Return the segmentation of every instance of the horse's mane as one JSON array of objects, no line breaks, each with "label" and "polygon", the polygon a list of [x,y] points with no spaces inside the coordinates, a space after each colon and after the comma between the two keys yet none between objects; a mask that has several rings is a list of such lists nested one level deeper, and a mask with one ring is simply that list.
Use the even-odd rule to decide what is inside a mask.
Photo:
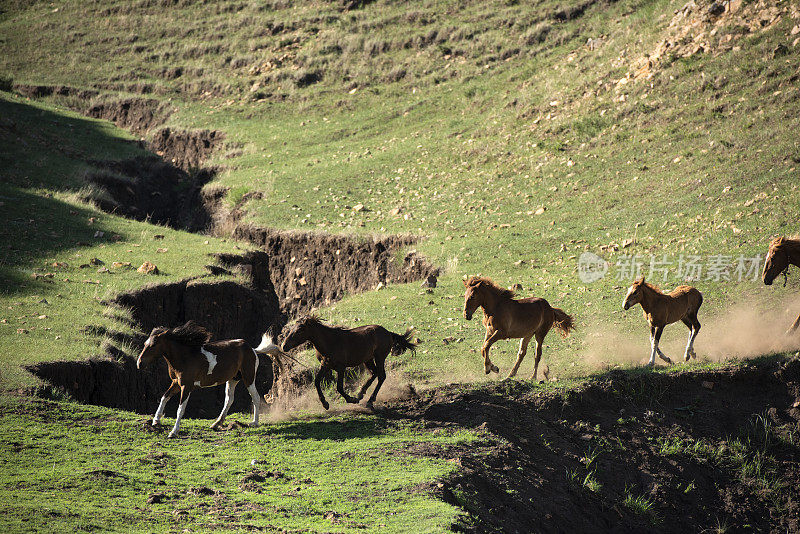
[{"label": "horse's mane", "polygon": [[310,313],[298,320],[298,323],[309,324],[320,326],[330,329],[347,330],[349,329],[345,327],[338,325],[331,325],[325,324],[315,313]]},{"label": "horse's mane", "polygon": [[487,277],[471,276],[465,281],[465,285],[468,287],[482,283],[487,287],[500,296],[508,298],[512,298],[516,295],[514,291],[502,287]]},{"label": "horse's mane", "polygon": [[644,286],[659,293],[663,293],[659,286],[646,282],[644,276],[642,276],[634,281],[633,285]]},{"label": "horse's mane", "polygon": [[183,325],[170,329],[163,327],[155,328],[150,335],[161,334],[166,338],[181,344],[194,348],[200,348],[211,340],[212,336],[211,332],[196,323],[192,319]]},{"label": "horse's mane", "polygon": [[787,249],[796,253],[800,253],[800,237],[796,236],[788,237],[783,236],[772,239],[770,243],[770,252],[780,247],[783,247]]}]

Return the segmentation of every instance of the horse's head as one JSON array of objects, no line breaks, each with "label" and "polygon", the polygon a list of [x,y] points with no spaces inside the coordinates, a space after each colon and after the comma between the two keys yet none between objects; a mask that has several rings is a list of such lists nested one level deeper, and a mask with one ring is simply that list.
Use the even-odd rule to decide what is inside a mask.
[{"label": "horse's head", "polygon": [[465,288],[464,316],[466,320],[470,320],[477,309],[482,303],[481,288],[483,281],[474,277],[463,280]]},{"label": "horse's head", "polygon": [[765,285],[771,285],[776,277],[788,267],[789,263],[788,254],[785,248],[785,238],[781,237],[773,240],[770,244],[769,250],[766,259],[762,276],[762,280]]},{"label": "horse's head", "polygon": [[642,288],[645,283],[644,277],[641,277],[633,282],[629,289],[623,302],[623,306],[624,310],[627,310],[633,306],[642,302],[643,292]]},{"label": "horse's head", "polygon": [[301,345],[309,340],[309,330],[317,320],[311,316],[307,316],[297,321],[284,340],[281,349],[283,352],[287,352]]},{"label": "horse's head", "polygon": [[153,329],[150,335],[144,344],[144,346],[137,360],[137,369],[140,369],[148,365],[156,358],[163,353],[165,340],[164,335],[167,331],[167,329],[163,327],[158,327]]}]

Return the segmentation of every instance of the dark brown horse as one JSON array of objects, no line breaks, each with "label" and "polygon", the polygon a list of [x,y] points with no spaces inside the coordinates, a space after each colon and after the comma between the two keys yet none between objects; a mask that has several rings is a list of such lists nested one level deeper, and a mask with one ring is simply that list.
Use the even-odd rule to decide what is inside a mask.
[{"label": "dark brown horse", "polygon": [[194,389],[226,384],[225,404],[219,416],[211,427],[215,429],[222,425],[234,399],[234,390],[239,380],[243,381],[249,392],[253,403],[253,420],[249,425],[257,427],[259,420],[259,410],[261,401],[254,382],[259,361],[256,352],[243,340],[239,339],[210,342],[211,333],[190,320],[182,326],[170,329],[159,327],[153,329],[137,361],[137,368],[143,368],[159,356],[163,356],[167,362],[172,383],[163,396],[152,421],[153,426],[159,426],[167,401],[180,390],[180,402],[175,423],[168,437],[176,437],[190,394]]},{"label": "dark brown horse", "polygon": [[[293,327],[283,342],[282,351],[287,352],[307,342],[311,343],[316,350],[321,366],[315,378],[315,385],[321,402],[325,409],[329,409],[329,404],[324,397],[321,387],[321,380],[328,370],[335,370],[337,374],[337,390],[348,403],[358,403],[364,396],[369,386],[377,377],[378,381],[366,405],[371,407],[386,377],[385,360],[389,353],[399,355],[408,350],[414,351],[416,346],[411,340],[411,328],[402,335],[393,333],[378,325],[363,326],[351,329],[327,326],[314,316],[308,316],[299,320]],[[373,374],[362,387],[357,398],[349,396],[344,390],[343,381],[345,368],[354,367],[364,364]]]},{"label": "dark brown horse", "polygon": [[537,343],[534,370],[531,380],[536,380],[544,338],[553,326],[560,330],[564,338],[575,328],[573,318],[562,310],[551,306],[545,299],[532,297],[519,299],[514,299],[514,292],[499,286],[487,278],[473,276],[463,281],[466,288],[464,310],[464,317],[469,321],[477,308],[482,307],[484,311],[483,323],[486,329],[482,352],[486,374],[500,371],[489,359],[489,351],[493,343],[502,339],[521,338],[517,359],[507,378],[515,376],[524,357],[531,338],[535,337]]},{"label": "dark brown horse", "polygon": [[[790,264],[800,266],[800,239],[793,238],[779,237],[771,241],[762,275],[762,279],[765,285],[771,285],[776,277],[782,273],[786,275]],[[798,317],[786,333],[791,333],[797,330],[800,325],[800,315]]]},{"label": "dark brown horse", "polygon": [[660,356],[662,360],[669,364],[673,363],[658,347],[663,330],[665,326],[680,320],[691,330],[684,355],[685,361],[689,361],[690,357],[697,357],[692,346],[701,326],[697,318],[698,311],[703,302],[702,294],[696,289],[690,286],[683,285],[678,287],[668,294],[664,294],[656,287],[645,282],[644,277],[640,277],[630,287],[622,304],[625,310],[637,304],[641,304],[645,317],[651,326],[651,353],[648,365],[654,366],[656,353]]}]

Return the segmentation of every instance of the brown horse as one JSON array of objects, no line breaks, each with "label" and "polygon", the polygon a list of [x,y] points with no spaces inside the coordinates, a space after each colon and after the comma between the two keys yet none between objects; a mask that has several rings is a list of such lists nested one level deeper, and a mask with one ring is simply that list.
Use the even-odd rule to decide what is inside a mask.
[{"label": "brown horse", "polygon": [[637,304],[641,304],[645,317],[651,326],[651,353],[648,365],[654,366],[656,353],[660,356],[662,360],[669,364],[673,363],[658,347],[663,330],[665,326],[680,320],[691,330],[684,355],[685,361],[689,361],[690,357],[696,357],[696,353],[693,348],[693,344],[701,326],[697,318],[697,313],[703,301],[702,294],[695,288],[684,285],[678,287],[668,294],[664,294],[656,287],[645,282],[644,277],[640,277],[630,286],[623,303],[623,308],[627,310]]},{"label": "brown horse", "polygon": [[[321,380],[328,370],[335,370],[337,374],[337,390],[348,403],[357,403],[362,400],[369,386],[377,378],[378,382],[367,402],[367,406],[371,407],[386,377],[385,360],[389,353],[399,355],[408,350],[415,351],[416,345],[411,342],[411,328],[402,335],[391,332],[378,325],[363,326],[351,329],[327,326],[314,316],[307,316],[298,321],[284,340],[282,350],[287,352],[309,341],[316,350],[321,366],[315,378],[315,384],[320,401],[325,409],[329,409],[329,404],[324,397],[321,387]],[[345,368],[354,367],[364,364],[373,374],[362,387],[357,398],[349,396],[344,390],[343,383]]]},{"label": "brown horse", "polygon": [[489,350],[497,340],[521,338],[517,359],[507,378],[511,378],[515,376],[524,357],[531,338],[535,336],[537,345],[534,369],[532,380],[536,380],[544,338],[555,324],[565,338],[575,328],[573,318],[562,310],[551,306],[545,299],[532,297],[519,299],[514,299],[514,292],[499,286],[488,278],[473,276],[463,281],[466,288],[464,310],[464,318],[470,321],[477,308],[482,307],[484,312],[483,323],[486,329],[482,352],[486,374],[500,371],[489,359]]},{"label": "brown horse", "polygon": [[160,355],[167,361],[169,372],[172,383],[163,396],[152,421],[153,426],[159,426],[167,401],[180,390],[180,402],[175,423],[168,437],[176,437],[191,393],[194,389],[226,384],[226,394],[225,403],[219,416],[211,427],[215,429],[222,425],[234,399],[234,391],[239,379],[245,383],[253,403],[253,420],[249,425],[257,427],[259,420],[259,409],[261,401],[254,382],[259,361],[256,352],[243,340],[239,339],[210,342],[211,333],[191,320],[182,326],[170,329],[159,327],[153,329],[137,361],[137,368],[143,368]]},{"label": "brown horse", "polygon": [[[765,263],[764,269],[762,275],[762,280],[765,285],[771,285],[776,277],[782,273],[786,275],[790,264],[800,266],[800,239],[793,238],[779,237],[771,241]],[[800,315],[789,329],[787,333],[792,333],[800,327]]]}]

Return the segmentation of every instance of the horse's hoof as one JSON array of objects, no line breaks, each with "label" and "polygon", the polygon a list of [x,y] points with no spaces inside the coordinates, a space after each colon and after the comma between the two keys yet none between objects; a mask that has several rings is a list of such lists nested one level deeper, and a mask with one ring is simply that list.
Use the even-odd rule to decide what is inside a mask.
[{"label": "horse's hoof", "polygon": [[325,402],[323,403],[322,404],[325,410],[329,410],[329,403]]},{"label": "horse's hoof", "polygon": [[177,438],[178,436],[178,434],[173,432],[170,432],[170,434],[168,436],[169,439]]},{"label": "horse's hoof", "polygon": [[250,422],[249,425],[252,428],[258,427],[259,425],[259,423],[257,422]]},{"label": "horse's hoof", "polygon": [[151,424],[153,427],[157,427],[161,426],[161,425],[160,421],[153,420],[151,423]]},{"label": "horse's hoof", "polygon": [[499,373],[499,369],[496,365],[492,365],[492,369],[491,370],[496,373]]},{"label": "horse's hoof", "polygon": [[215,431],[220,429],[221,425],[221,423],[213,423],[210,428]]}]

